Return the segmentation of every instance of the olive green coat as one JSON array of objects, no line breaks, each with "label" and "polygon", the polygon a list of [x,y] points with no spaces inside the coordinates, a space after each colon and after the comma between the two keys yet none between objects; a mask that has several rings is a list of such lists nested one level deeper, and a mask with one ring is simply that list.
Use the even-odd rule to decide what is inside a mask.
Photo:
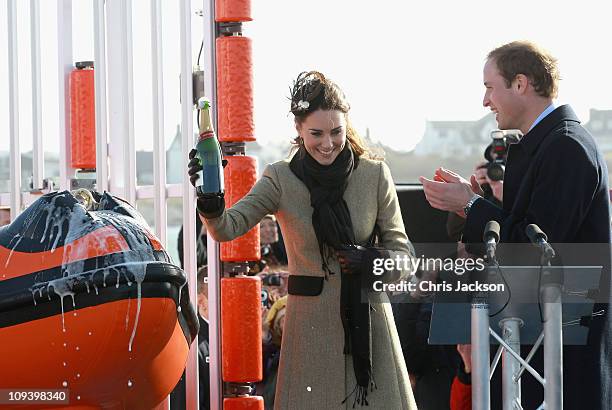
[{"label": "olive green coat", "polygon": [[[289,295],[287,305],[274,409],[352,409],[353,395],[342,405],[343,399],[352,392],[356,384],[351,357],[343,354],[344,336],[340,313],[340,275],[330,275],[320,296],[305,296]],[[205,221],[208,230],[217,241],[228,241],[247,232],[267,214],[275,214],[280,224],[288,256],[290,274],[324,276],[318,245],[312,225],[312,210],[308,188],[290,171],[288,159],[267,166],[262,177],[245,197],[217,218]],[[405,233],[398,200],[388,166],[378,161],[361,159],[358,167],[351,175],[344,197],[348,205],[356,238],[359,243],[366,243],[377,223],[381,231],[381,244],[394,255],[411,254],[412,248]],[[414,400],[390,304],[381,302],[387,300],[385,295],[371,296],[373,310],[372,315],[373,374],[378,388],[368,394],[369,409],[417,409]],[[333,272],[340,272],[338,261],[334,259],[329,262]],[[400,271],[390,274],[397,281]]]}]

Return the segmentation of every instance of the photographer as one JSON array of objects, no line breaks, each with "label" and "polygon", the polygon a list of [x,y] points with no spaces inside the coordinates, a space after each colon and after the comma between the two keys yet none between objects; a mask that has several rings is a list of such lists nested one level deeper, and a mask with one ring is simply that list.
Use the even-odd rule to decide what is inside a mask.
[{"label": "photographer", "polygon": [[[483,104],[495,113],[499,128],[504,129],[517,128],[525,135],[520,142],[510,145],[503,189],[504,206],[500,207],[485,199],[475,175],[468,181],[451,171],[440,168],[435,172],[444,182],[439,182],[420,177],[427,199],[434,208],[454,212],[466,218],[463,243],[481,243],[486,222],[496,220],[501,226],[501,242],[528,243],[525,229],[528,224],[534,223],[547,233],[550,243],[610,243],[610,214],[608,192],[608,170],[603,156],[593,138],[581,125],[573,110],[567,104],[556,108],[553,101],[557,94],[559,76],[556,60],[530,42],[513,42],[500,47],[489,53],[484,69],[484,84],[486,88]],[[612,376],[609,369],[612,333],[607,313],[608,305],[595,305],[595,310],[606,309],[606,315],[591,319],[587,346],[564,346],[564,401],[567,408],[608,409],[612,393]],[[535,409],[541,402],[541,386],[526,378],[523,382],[523,407]],[[600,297],[608,301],[610,284],[609,277],[610,259],[609,254],[600,260],[588,262],[603,265]]]},{"label": "photographer", "polygon": [[501,207],[503,199],[503,183],[509,148],[511,144],[519,143],[522,134],[520,130],[498,130],[491,131],[491,137],[493,141],[485,148],[484,156],[486,161],[480,162],[475,168],[474,173],[477,182],[483,190],[483,194],[484,199],[488,200]]}]

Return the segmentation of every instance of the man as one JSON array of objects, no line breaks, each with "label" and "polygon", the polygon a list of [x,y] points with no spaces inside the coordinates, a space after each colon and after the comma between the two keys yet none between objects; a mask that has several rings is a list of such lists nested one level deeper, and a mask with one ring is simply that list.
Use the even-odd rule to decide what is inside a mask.
[{"label": "man", "polygon": [[[453,172],[440,168],[436,170],[436,181],[420,177],[427,199],[434,208],[454,212],[467,219],[462,239],[465,244],[482,242],[484,227],[489,220],[497,220],[501,225],[501,242],[529,242],[524,230],[528,224],[535,223],[546,233],[550,243],[610,243],[610,216],[608,192],[608,170],[604,159],[593,138],[582,126],[571,108],[566,105],[555,107],[553,100],[557,95],[559,75],[555,59],[532,43],[526,42],[512,42],[490,52],[484,67],[484,84],[486,89],[483,104],[494,112],[500,129],[520,129],[524,135],[520,142],[510,146],[508,156],[503,191],[503,206],[499,207],[481,198],[482,192],[474,174],[469,182]],[[590,327],[587,347],[565,347],[564,362],[564,399],[566,408],[611,409],[612,378],[610,372],[611,331],[605,304],[606,316],[594,318]],[[527,380],[523,382],[524,388],[523,405],[527,408],[538,407]],[[600,291],[609,299],[609,256],[604,263],[604,277]]]}]

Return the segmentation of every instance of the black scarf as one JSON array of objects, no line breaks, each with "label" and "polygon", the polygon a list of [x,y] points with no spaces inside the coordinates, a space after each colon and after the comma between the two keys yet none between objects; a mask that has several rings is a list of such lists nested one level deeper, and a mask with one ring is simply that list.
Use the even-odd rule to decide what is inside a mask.
[{"label": "black scarf", "polygon": [[[306,186],[309,190],[313,209],[312,222],[322,260],[322,268],[327,279],[329,274],[335,274],[329,269],[328,260],[334,253],[334,249],[339,249],[346,245],[357,245],[347,204],[343,197],[352,171],[357,168],[359,157],[355,157],[348,143],[330,166],[321,165],[301,146],[290,162],[290,169]],[[352,354],[354,371],[357,382],[354,390],[344,399],[343,403],[355,392],[354,404],[367,405],[368,386],[375,387],[372,372],[370,304],[365,296],[363,304],[361,281],[359,275],[341,273],[341,316],[345,338],[344,354]]]}]

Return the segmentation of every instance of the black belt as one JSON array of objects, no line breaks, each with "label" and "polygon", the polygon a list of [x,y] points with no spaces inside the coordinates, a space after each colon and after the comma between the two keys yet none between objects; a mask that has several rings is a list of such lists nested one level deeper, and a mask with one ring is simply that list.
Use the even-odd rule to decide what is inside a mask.
[{"label": "black belt", "polygon": [[288,292],[290,295],[311,296],[316,296],[320,295],[323,289],[324,279],[323,277],[308,276],[302,275],[290,275],[288,279]]}]

